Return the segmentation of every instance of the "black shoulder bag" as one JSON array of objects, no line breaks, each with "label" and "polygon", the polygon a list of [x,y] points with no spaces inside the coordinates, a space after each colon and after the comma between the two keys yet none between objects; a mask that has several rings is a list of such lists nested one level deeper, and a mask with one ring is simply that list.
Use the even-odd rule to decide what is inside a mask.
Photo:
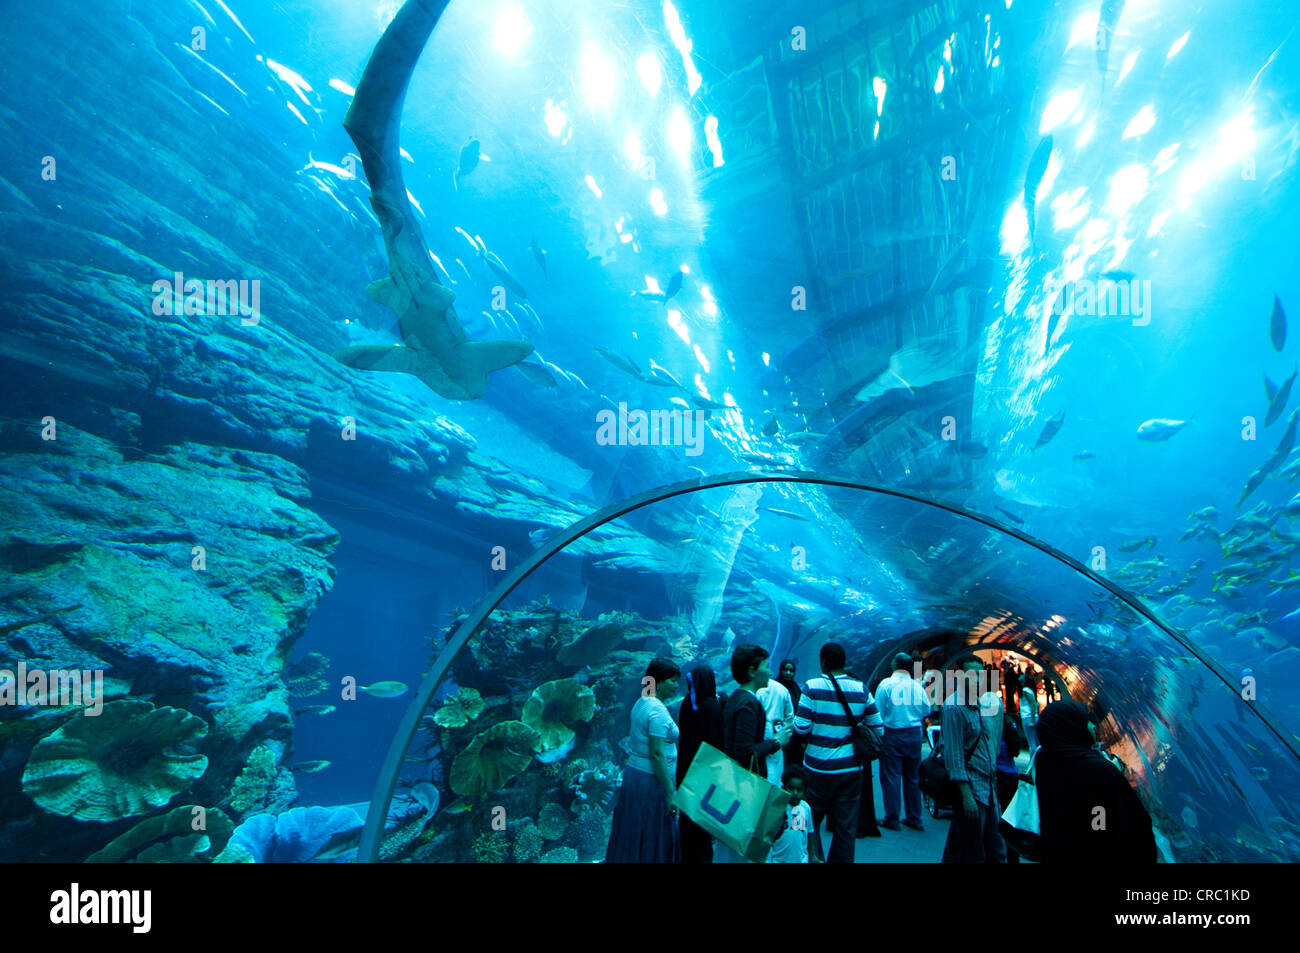
[{"label": "black shoulder bag", "polygon": [[[924,759],[919,767],[919,785],[922,792],[933,800],[939,808],[954,809],[960,797],[956,783],[951,780],[942,753],[945,744],[941,743],[939,748],[935,749]],[[980,716],[980,732],[965,754],[967,762],[982,739],[984,728],[984,717]]]},{"label": "black shoulder bag", "polygon": [[860,766],[864,766],[879,758],[883,750],[883,741],[871,728],[855,720],[846,698],[834,677],[827,675],[850,722],[850,739],[855,761]]}]

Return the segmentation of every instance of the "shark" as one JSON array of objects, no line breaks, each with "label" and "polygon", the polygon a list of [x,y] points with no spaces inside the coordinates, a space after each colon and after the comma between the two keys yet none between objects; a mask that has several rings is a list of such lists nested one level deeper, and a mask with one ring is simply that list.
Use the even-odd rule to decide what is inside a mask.
[{"label": "shark", "polygon": [[440,283],[402,178],[399,137],[401,114],[413,69],[450,0],[406,0],[372,52],[343,123],[358,151],[371,191],[371,204],[378,217],[387,254],[390,274],[367,285],[366,296],[397,314],[401,345],[353,345],[333,355],[347,367],[412,374],[443,398],[465,401],[485,396],[490,373],[521,362],[533,352],[533,344],[522,339],[470,341],[453,308],[455,292]]}]

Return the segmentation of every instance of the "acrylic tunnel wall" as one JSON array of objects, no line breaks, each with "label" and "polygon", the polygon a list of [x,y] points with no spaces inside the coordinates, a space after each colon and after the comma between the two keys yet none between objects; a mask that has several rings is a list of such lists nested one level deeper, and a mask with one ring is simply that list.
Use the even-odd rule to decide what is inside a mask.
[{"label": "acrylic tunnel wall", "polygon": [[[1163,861],[1300,860],[1300,758],[1294,746],[1295,707],[1270,712],[1228,673],[1131,595],[1040,541],[961,508],[818,475],[766,477],[738,474],[652,492],[606,509],[549,540],[452,627],[381,769],[360,858],[474,862],[603,860],[625,749],[629,710],[643,689],[642,676],[654,656],[712,666],[721,692],[736,688],[728,667],[731,645],[753,642],[797,663],[804,678],[816,672],[818,649],[832,638],[848,648],[850,672],[875,682],[888,671],[881,662],[897,650],[943,655],[959,647],[1010,651],[1039,663],[1066,693],[1091,707],[1106,749],[1119,758],[1152,816]],[[548,588],[561,575],[590,594],[581,612],[550,600]],[[629,533],[646,540],[632,569],[611,558],[610,541]],[[1263,673],[1259,693],[1285,698]],[[609,573],[618,573],[621,585],[597,595]],[[433,789],[440,809],[427,816]]]}]

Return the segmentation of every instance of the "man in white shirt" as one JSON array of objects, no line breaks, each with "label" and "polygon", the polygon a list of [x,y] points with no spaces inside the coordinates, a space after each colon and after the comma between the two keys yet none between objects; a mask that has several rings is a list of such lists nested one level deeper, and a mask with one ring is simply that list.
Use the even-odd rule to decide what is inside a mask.
[{"label": "man in white shirt", "polygon": [[[765,711],[766,717],[765,739],[775,739],[782,729],[793,727],[795,713],[792,697],[788,689],[775,679],[771,679],[765,687],[755,693]],[[781,787],[784,768],[784,753],[781,748],[766,758],[766,779],[773,784]]]},{"label": "man in white shirt", "polygon": [[915,830],[924,830],[921,819],[922,799],[919,781],[923,719],[930,714],[931,707],[921,684],[908,673],[913,663],[908,654],[900,653],[893,658],[893,673],[879,684],[874,696],[884,724],[884,744],[881,758],[880,779],[885,817],[879,821],[880,827],[899,831],[900,779],[905,810],[904,825]]}]

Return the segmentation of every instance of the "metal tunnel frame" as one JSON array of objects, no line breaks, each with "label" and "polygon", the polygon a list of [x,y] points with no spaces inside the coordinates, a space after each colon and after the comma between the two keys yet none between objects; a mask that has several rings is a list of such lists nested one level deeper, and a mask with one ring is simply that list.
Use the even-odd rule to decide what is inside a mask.
[{"label": "metal tunnel frame", "polygon": [[[377,777],[358,850],[356,863],[376,863],[391,800],[406,754],[419,726],[420,719],[453,661],[483,623],[523,580],[557,553],[592,530],[636,510],[667,499],[716,488],[761,483],[805,484],[858,490],[906,500],[939,509],[986,526],[1017,539],[1055,559],[1106,590],[1179,643],[1239,696],[1237,684],[1221,665],[1141,603],[1140,599],[1048,544],[1014,528],[968,509],[903,491],[876,486],[846,477],[837,477],[813,471],[752,471],[705,477],[649,490],[605,507],[554,535],[507,574],[464,620],[426,674],[399,725]],[[1262,705],[1242,698],[1290,752],[1300,760],[1300,746]]]}]

